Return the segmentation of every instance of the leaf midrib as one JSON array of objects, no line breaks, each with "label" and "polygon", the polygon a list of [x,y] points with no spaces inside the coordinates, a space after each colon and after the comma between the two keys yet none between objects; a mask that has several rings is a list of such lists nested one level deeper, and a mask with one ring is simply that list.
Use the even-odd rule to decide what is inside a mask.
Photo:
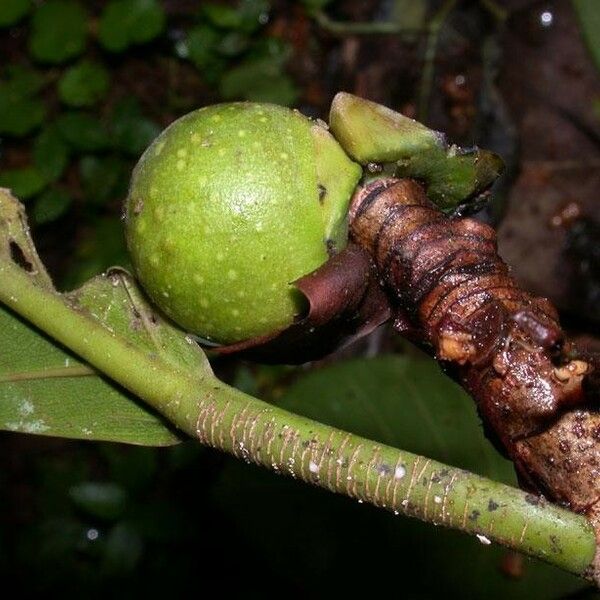
[{"label": "leaf midrib", "polygon": [[46,369],[42,369],[9,373],[4,374],[0,374],[0,383],[25,381],[52,378],[68,378],[73,377],[96,376],[99,374],[91,367],[84,365],[69,366]]}]

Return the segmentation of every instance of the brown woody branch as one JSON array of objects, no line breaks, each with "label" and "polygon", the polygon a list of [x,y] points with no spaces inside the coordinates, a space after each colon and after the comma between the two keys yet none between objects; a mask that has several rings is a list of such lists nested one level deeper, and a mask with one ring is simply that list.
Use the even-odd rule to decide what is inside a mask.
[{"label": "brown woody branch", "polygon": [[523,486],[541,492],[573,510],[587,514],[600,532],[600,424],[598,375],[600,364],[592,357],[578,356],[576,350],[565,338],[555,309],[547,299],[535,297],[522,290],[511,276],[508,267],[497,254],[496,235],[492,228],[473,219],[449,217],[438,210],[426,197],[422,188],[414,181],[389,178],[373,182],[356,192],[351,209],[351,235],[354,241],[371,254],[394,306],[396,330],[428,346],[433,354],[473,396],[488,432],[514,462]]}]

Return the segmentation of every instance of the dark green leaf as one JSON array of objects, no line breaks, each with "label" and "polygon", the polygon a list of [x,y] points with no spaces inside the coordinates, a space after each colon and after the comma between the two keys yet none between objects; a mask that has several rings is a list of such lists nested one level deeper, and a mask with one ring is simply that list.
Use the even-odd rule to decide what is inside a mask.
[{"label": "dark green leaf", "polygon": [[144,117],[137,101],[133,98],[128,98],[121,101],[116,107],[113,113],[111,121],[112,131],[115,147],[135,157],[139,156],[160,132],[160,127],[152,121]]},{"label": "dark green leaf", "polygon": [[13,25],[23,18],[29,11],[31,7],[31,0],[2,0],[0,3],[0,27],[5,27]]},{"label": "dark green leaf", "polygon": [[29,47],[32,55],[37,61],[53,64],[60,64],[81,54],[85,47],[87,32],[87,17],[86,13],[80,4],[72,0],[48,0],[37,8],[33,15]]},{"label": "dark green leaf", "polygon": [[125,492],[122,487],[114,483],[94,482],[90,481],[73,486],[70,491],[69,494],[76,506],[87,513],[91,516],[106,520],[114,520],[120,517],[124,512],[127,500]]},{"label": "dark green leaf", "polygon": [[228,57],[233,57],[239,55],[247,49],[249,44],[249,40],[247,36],[239,32],[231,32],[224,35],[218,46],[219,53]]},{"label": "dark green leaf", "polygon": [[600,69],[600,6],[597,0],[572,0],[574,8],[578,18],[583,38],[593,59],[597,69]]},{"label": "dark green leaf", "polygon": [[33,97],[44,84],[44,80],[39,73],[28,68],[12,65],[5,70],[4,79],[0,87],[0,132],[19,137],[24,136],[40,125],[44,118],[46,110],[42,101]]},{"label": "dark green leaf", "polygon": [[205,17],[214,25],[218,27],[230,29],[235,29],[239,28],[242,22],[241,15],[235,8],[220,4],[207,3],[202,6],[202,11]]},{"label": "dark green leaf", "polygon": [[37,224],[44,224],[54,221],[63,215],[71,205],[72,199],[68,193],[60,189],[49,189],[37,198],[33,207],[32,214],[33,221]]},{"label": "dark green leaf", "polygon": [[102,157],[90,156],[86,156],[81,159],[79,167],[80,175],[84,190],[85,199],[96,204],[102,204],[111,199],[125,197],[128,181],[128,165],[121,159],[115,156]]},{"label": "dark green leaf", "polygon": [[324,9],[326,6],[332,2],[332,0],[302,0],[302,4],[306,7],[308,11],[312,13],[312,12]]},{"label": "dark green leaf", "polygon": [[29,97],[35,95],[44,86],[44,77],[37,71],[21,65],[10,65],[5,69],[2,89],[8,89],[13,94],[19,97]]},{"label": "dark green leaf", "polygon": [[206,81],[211,82],[216,81],[221,74],[225,67],[226,63],[225,59],[218,54],[218,47],[221,40],[221,35],[214,29],[206,25],[202,25],[191,30],[188,34],[187,38],[182,47],[184,58],[188,58],[198,69]]},{"label": "dark green leaf", "polygon": [[68,162],[69,156],[69,150],[58,129],[55,125],[48,125],[37,137],[33,145],[33,162],[35,166],[47,181],[55,181],[61,177]]},{"label": "dark green leaf", "polygon": [[104,561],[104,571],[113,575],[130,573],[139,561],[142,555],[143,547],[142,539],[135,529],[126,523],[119,523],[112,528],[108,535],[106,542]]},{"label": "dark green leaf", "polygon": [[268,22],[270,3],[266,0],[241,0],[238,9],[242,23],[241,28],[248,33],[252,32]]},{"label": "dark green leaf", "polygon": [[62,101],[70,106],[79,107],[91,106],[101,100],[105,95],[109,86],[109,75],[107,70],[100,64],[84,60],[66,71],[59,82],[58,89],[59,95]]},{"label": "dark green leaf", "polygon": [[151,41],[161,33],[165,24],[165,14],[162,5],[156,0],[111,0],[105,8],[102,14],[99,27],[99,41],[109,50],[115,52],[121,52],[131,45],[145,43]]},{"label": "dark green leaf", "polygon": [[88,113],[76,112],[70,112],[62,115],[58,118],[57,123],[58,128],[62,136],[71,146],[77,150],[86,151],[94,151],[106,149],[110,144],[110,137],[103,123],[96,117]]},{"label": "dark green leaf", "polygon": [[297,88],[289,76],[282,72],[279,60],[274,60],[269,57],[256,60],[246,61],[237,67],[227,72],[220,81],[220,94],[226,99],[240,99],[264,102],[270,102],[283,105],[293,105],[298,95]]},{"label": "dark green leaf", "polygon": [[24,199],[30,198],[41,191],[47,184],[46,180],[38,170],[32,167],[27,167],[20,169],[12,169],[0,171],[0,187],[8,188],[16,195]]}]

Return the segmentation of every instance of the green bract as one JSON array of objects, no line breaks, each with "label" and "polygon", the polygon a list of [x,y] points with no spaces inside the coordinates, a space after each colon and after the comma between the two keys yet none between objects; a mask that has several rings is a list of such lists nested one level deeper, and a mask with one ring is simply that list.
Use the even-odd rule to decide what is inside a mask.
[{"label": "green bract", "polygon": [[153,301],[170,317],[188,331],[219,343],[232,343],[285,328],[304,310],[303,299],[291,283],[322,265],[332,250],[340,250],[346,243],[346,216],[349,200],[362,172],[360,166],[350,160],[326,128],[291,110],[270,104],[232,103],[203,108],[178,120],[160,135],[146,151],[135,169],[126,208],[127,239],[136,273]]}]

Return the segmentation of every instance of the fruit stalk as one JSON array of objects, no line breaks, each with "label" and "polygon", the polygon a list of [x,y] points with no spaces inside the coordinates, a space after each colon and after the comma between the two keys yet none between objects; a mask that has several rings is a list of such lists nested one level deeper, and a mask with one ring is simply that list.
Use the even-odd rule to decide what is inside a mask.
[{"label": "fruit stalk", "polygon": [[600,533],[600,414],[598,410],[598,366],[592,358],[577,357],[575,350],[565,338],[555,309],[547,299],[535,297],[520,289],[497,252],[495,231],[488,226],[469,218],[448,217],[429,201],[420,185],[411,180],[389,178],[375,181],[358,190],[353,199],[350,214],[350,236],[371,254],[395,307],[395,329],[430,347],[434,355],[473,396],[488,432],[514,462],[522,484],[588,516]]}]

